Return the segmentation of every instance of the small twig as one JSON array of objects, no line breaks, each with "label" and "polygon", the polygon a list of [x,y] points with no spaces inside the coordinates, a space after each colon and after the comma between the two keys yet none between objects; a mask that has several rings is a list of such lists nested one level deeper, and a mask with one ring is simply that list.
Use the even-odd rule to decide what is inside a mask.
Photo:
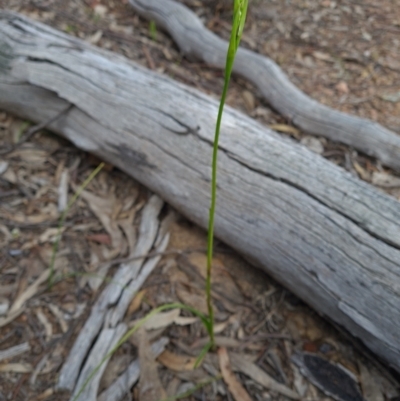
[{"label": "small twig", "polygon": [[200,252],[204,252],[207,250],[204,248],[189,248],[187,249],[182,249],[184,250],[177,249],[173,249],[165,251],[159,252],[160,251],[155,251],[141,255],[132,257],[122,258],[116,259],[109,262],[113,266],[117,264],[125,263],[137,260],[152,258],[158,256],[178,255],[182,255],[190,253]]},{"label": "small twig", "polygon": [[150,52],[146,46],[143,46],[143,52],[147,61],[148,65],[151,70],[155,70],[156,68],[155,62],[154,61],[152,57]]},{"label": "small twig", "polygon": [[0,199],[2,198],[14,196],[18,195],[21,192],[18,190],[10,190],[8,191],[3,191],[5,192],[1,191],[0,194]]},{"label": "small twig", "polygon": [[9,153],[15,150],[19,147],[24,143],[28,141],[32,136],[41,130],[47,127],[52,123],[54,122],[71,109],[73,105],[69,104],[66,108],[61,111],[55,116],[41,123],[34,126],[27,130],[18,143],[0,151],[0,155],[4,155]]}]

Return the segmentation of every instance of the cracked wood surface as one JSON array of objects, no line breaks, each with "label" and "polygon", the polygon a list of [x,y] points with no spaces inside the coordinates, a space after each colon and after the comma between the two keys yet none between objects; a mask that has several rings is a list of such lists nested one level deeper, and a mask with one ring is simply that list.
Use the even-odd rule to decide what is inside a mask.
[{"label": "cracked wood surface", "polygon": [[[400,172],[400,136],[375,122],[332,109],[312,99],[292,84],[287,76],[275,62],[267,57],[243,48],[239,48],[236,57],[233,72],[252,82],[271,106],[295,125],[305,132],[328,138],[333,141],[346,144],[366,154],[377,158],[388,166]],[[205,27],[196,14],[183,5],[171,0],[128,0],[134,10],[147,19],[155,21],[170,34],[181,51],[187,56],[202,60],[209,65],[223,69],[225,65],[226,54],[228,43],[220,38]]]},{"label": "cracked wood surface", "polygon": [[[284,285],[317,310],[344,327],[400,372],[400,319],[400,208],[398,202],[303,147],[275,133],[227,106],[223,121],[220,145],[216,235]],[[121,56],[102,50],[19,15],[0,12],[0,108],[36,122],[46,121],[72,103],[72,109],[50,125],[51,129],[72,141],[78,147],[96,154],[115,165],[157,193],[191,220],[204,227],[208,222],[211,148],[218,103],[200,92],[143,68]]]},{"label": "cracked wood surface", "polygon": [[[80,332],[60,372],[58,384],[58,388],[73,391],[77,394],[97,365],[107,354],[124,334],[123,326],[121,321],[131,300],[159,261],[160,255],[145,261],[141,259],[121,264],[111,281],[104,290],[92,308],[91,313]],[[169,235],[158,231],[160,226],[158,217],[164,202],[157,196],[152,196],[143,210],[142,214],[137,243],[133,255],[135,257],[148,254],[152,247],[156,246],[157,251],[164,251],[168,243]],[[95,401],[101,376],[100,371],[95,375],[90,383],[80,395],[76,401]]]}]

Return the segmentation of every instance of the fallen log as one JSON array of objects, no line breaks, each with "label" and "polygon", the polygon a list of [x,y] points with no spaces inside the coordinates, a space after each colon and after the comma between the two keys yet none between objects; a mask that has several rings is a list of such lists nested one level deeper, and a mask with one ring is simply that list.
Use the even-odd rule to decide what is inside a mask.
[{"label": "fallen log", "polygon": [[[343,326],[389,364],[400,372],[400,235],[400,203],[352,176],[347,172],[290,140],[283,138],[251,119],[228,107],[223,119],[220,146],[216,235],[292,291],[322,314]],[[198,91],[141,67],[123,57],[94,47],[25,17],[7,12],[0,12],[0,108],[36,122],[49,121],[60,113],[60,117],[49,123],[49,128],[73,142],[78,147],[93,153],[115,165],[158,194],[191,220],[205,228],[208,219],[211,149],[218,103]]]},{"label": "fallen log", "polygon": [[[325,137],[333,141],[346,144],[368,155],[378,158],[386,165],[400,172],[400,136],[375,122],[335,110],[312,99],[292,84],[287,76],[275,62],[267,57],[243,48],[239,48],[237,54],[233,72],[252,82],[258,89],[266,101],[281,114],[304,131],[312,134]],[[183,5],[172,0],[129,0],[129,2],[138,13],[147,19],[155,21],[170,34],[184,55],[189,57],[199,59],[212,66],[223,69],[225,65],[225,57],[228,44],[223,40],[206,28],[196,14]]]}]

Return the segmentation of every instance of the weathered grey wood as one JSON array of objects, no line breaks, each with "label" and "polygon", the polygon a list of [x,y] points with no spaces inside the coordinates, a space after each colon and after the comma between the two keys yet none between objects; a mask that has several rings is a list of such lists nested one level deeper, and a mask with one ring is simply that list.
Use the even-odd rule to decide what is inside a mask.
[{"label": "weathered grey wood", "polygon": [[[133,260],[132,262],[121,264],[119,268],[111,281],[102,293],[91,310],[91,313],[80,332],[60,372],[58,384],[58,389],[74,390],[79,391],[79,385],[75,389],[76,382],[84,383],[91,371],[86,369],[81,372],[82,363],[87,357],[97,353],[92,357],[96,360],[101,360],[106,354],[99,356],[100,350],[107,352],[107,347],[99,345],[96,349],[90,349],[95,339],[101,331],[101,333],[110,329],[109,323],[104,327],[107,316],[114,311],[114,306],[119,313],[119,317],[124,314],[126,309],[119,307],[119,301],[122,295],[123,299],[134,296],[134,292],[127,293],[128,289],[124,285],[131,287],[139,277],[140,282],[143,283],[141,277],[148,269],[141,271],[143,264],[147,265],[151,260],[146,263],[144,260]],[[147,254],[152,247],[156,238],[159,227],[158,215],[163,205],[162,200],[155,195],[149,201],[145,207],[142,214],[138,240],[134,252],[134,256],[139,256]],[[110,328],[115,328],[119,321],[117,321]],[[102,336],[95,344],[104,340]],[[108,338],[106,333],[104,338]],[[83,394],[88,397],[87,393]]]},{"label": "weathered grey wood", "polygon": [[[345,327],[400,372],[400,203],[375,189],[303,147],[283,138],[254,121],[228,107],[224,116],[220,144],[216,235],[270,274],[317,310]],[[23,17],[3,12],[0,16],[0,58],[4,73],[0,77],[0,108],[37,122],[49,119],[71,103],[75,106],[49,127],[70,140],[77,146],[94,153],[117,166],[157,193],[193,221],[205,228],[208,219],[211,146],[218,103],[209,97],[193,89],[142,68],[120,56],[96,48]]]},{"label": "weathered grey wood", "polygon": [[[122,289],[120,297],[117,304],[109,309],[105,317],[104,325],[98,336],[92,348],[87,354],[87,361],[80,374],[76,385],[74,394],[78,393],[83,385],[91,376],[99,361],[102,361],[125,333],[125,331],[119,328],[123,325],[122,320],[131,301],[161,259],[161,255],[148,259],[141,268],[140,272],[131,282],[124,276],[119,275],[119,284]],[[106,362],[103,365],[90,380],[90,384],[82,392],[79,397],[72,396],[70,401],[96,401],[100,380],[106,366]],[[169,240],[169,234],[163,236],[161,242],[155,249],[155,253],[160,254],[167,248]],[[63,370],[68,371],[72,367],[67,363],[63,366]],[[107,346],[107,339],[111,336],[113,340],[111,346]],[[127,283],[125,289],[121,283]],[[72,351],[70,355],[74,355]],[[73,357],[73,361],[77,360]]]},{"label": "weathered grey wood", "polygon": [[[373,121],[353,116],[337,111],[319,103],[308,96],[291,83],[287,76],[273,60],[249,50],[239,47],[233,71],[253,83],[271,106],[305,132],[328,138],[333,141],[343,143],[379,159],[385,164],[399,171],[400,167],[400,136]],[[185,55],[199,59],[210,65],[224,69],[226,56],[227,42],[223,40],[204,27],[197,15],[185,6],[172,0],[128,0],[134,9],[141,15],[150,20],[155,21],[170,34],[180,49]]]},{"label": "weathered grey wood", "polygon": [[13,358],[14,357],[22,354],[30,350],[30,344],[27,342],[25,342],[9,348],[8,349],[0,350],[0,361]]},{"label": "weathered grey wood", "polygon": [[[138,359],[134,360],[136,361],[131,362],[127,369],[112,383],[110,387],[102,392],[98,397],[98,401],[121,401],[124,397],[130,390],[139,378],[140,372],[140,364]],[[152,344],[151,348],[155,358],[157,358],[164,350],[169,341],[168,337],[163,337]]]},{"label": "weathered grey wood", "polygon": [[101,331],[97,340],[92,349],[92,351],[89,356],[84,365],[74,392],[70,399],[76,401],[96,401],[100,381],[107,365],[106,361],[102,363],[104,357],[109,354],[126,332],[127,328],[126,324],[122,323],[117,326],[112,328],[105,328]]}]

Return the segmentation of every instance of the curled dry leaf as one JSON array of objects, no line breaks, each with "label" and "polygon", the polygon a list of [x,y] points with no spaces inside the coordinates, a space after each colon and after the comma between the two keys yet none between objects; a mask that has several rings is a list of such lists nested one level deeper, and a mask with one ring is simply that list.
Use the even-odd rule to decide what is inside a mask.
[{"label": "curled dry leaf", "polygon": [[272,124],[274,125],[270,125],[269,128],[276,131],[285,133],[289,134],[298,139],[300,138],[300,130],[292,126],[285,124]]}]

